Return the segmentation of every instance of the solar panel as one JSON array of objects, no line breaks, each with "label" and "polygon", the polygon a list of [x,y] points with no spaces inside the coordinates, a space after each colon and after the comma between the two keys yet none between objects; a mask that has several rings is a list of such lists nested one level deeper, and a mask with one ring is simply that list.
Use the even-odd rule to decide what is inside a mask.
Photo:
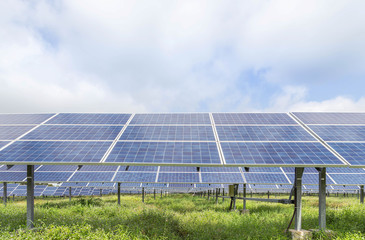
[{"label": "solar panel", "polygon": [[124,126],[96,126],[74,125],[42,125],[25,136],[21,139],[30,140],[114,140],[122,129]]},{"label": "solar panel", "polygon": [[8,144],[10,142],[8,141],[0,141],[0,148],[1,148]]},{"label": "solar panel", "polygon": [[316,141],[316,139],[300,126],[218,126],[216,127],[220,142],[221,141]]},{"label": "solar panel", "polygon": [[115,172],[76,172],[71,178],[69,181],[72,182],[109,182],[111,181],[113,177]]},{"label": "solar panel", "polygon": [[294,112],[293,114],[299,118],[303,123],[308,124],[365,124],[365,113],[344,113],[324,112]]},{"label": "solar panel", "polygon": [[43,122],[54,115],[55,114],[0,114],[0,124],[39,124]]},{"label": "solar panel", "polygon": [[365,141],[365,126],[361,126],[331,125],[314,125],[309,127],[320,137],[324,140],[327,141]]},{"label": "solar panel", "polygon": [[34,181],[39,182],[63,182],[68,180],[68,179],[72,174],[72,172],[35,172],[34,175]]},{"label": "solar panel", "polygon": [[113,114],[101,113],[60,113],[55,117],[46,123],[49,124],[93,124],[116,125],[124,125],[129,119],[131,115],[132,114],[119,114],[111,113]]},{"label": "solar panel", "polygon": [[117,172],[117,173],[113,181],[116,182],[139,182],[137,183],[146,182],[155,182],[157,171],[156,173],[146,172]]},{"label": "solar panel", "polygon": [[297,124],[290,116],[285,113],[213,113],[213,116],[215,124],[227,124],[231,125],[244,124],[258,124],[262,125],[281,124],[285,125],[290,124]]},{"label": "solar panel", "polygon": [[[44,171],[55,172],[59,171],[63,172],[67,171],[70,172],[74,172],[78,167],[74,165],[42,165],[41,167],[37,169],[37,171],[41,171],[46,172]],[[20,166],[24,166],[25,168],[24,172],[25,170],[26,172],[26,166],[24,165],[16,165],[13,167]]]},{"label": "solar panel", "polygon": [[198,167],[182,167],[166,166],[161,166],[160,168],[160,172],[193,172],[193,173],[198,171],[197,168]]},{"label": "solar panel", "polygon": [[112,171],[116,171],[118,168],[118,166],[108,166],[92,165],[83,165],[78,171],[82,172],[83,171],[93,171],[97,172]]},{"label": "solar panel", "polygon": [[361,168],[326,168],[326,172],[329,173],[364,173],[365,175],[365,170]]},{"label": "solar panel", "polygon": [[194,124],[211,124],[209,114],[207,113],[184,113],[172,114],[169,113],[165,114],[135,114],[130,124],[165,124],[163,125],[170,124],[189,124],[187,125]]},{"label": "solar panel", "polygon": [[[364,185],[365,183],[365,174],[333,174],[331,173],[330,175],[333,180],[338,184],[345,185],[354,185],[352,184],[360,185]],[[327,179],[328,181],[328,178]]]},{"label": "solar panel", "polygon": [[72,163],[93,162],[99,162],[111,144],[111,142],[78,142],[74,141],[70,142],[64,141],[61,142],[57,141],[17,141],[12,144],[0,152],[0,161],[9,163],[14,162],[22,162],[26,163],[35,162],[42,162],[63,163],[68,162]]},{"label": "solar panel", "polygon": [[[7,171],[16,172],[14,171],[19,172],[26,172],[27,170],[27,166],[25,165],[2,165],[4,166],[0,167],[0,171]],[[33,168],[36,169],[40,166],[37,165]]]},{"label": "solar panel", "polygon": [[[137,172],[141,171],[143,172],[148,171],[153,172],[157,172],[158,168],[157,166],[129,166],[128,169],[128,171],[139,171]],[[120,169],[119,169],[119,171],[125,171]]]},{"label": "solar panel", "polygon": [[240,173],[240,171],[238,167],[223,167],[225,168],[219,167],[204,167],[200,168],[200,171],[203,172],[228,172],[235,173],[233,172]]},{"label": "solar panel", "polygon": [[142,187],[155,188],[166,188],[167,186],[167,184],[155,183],[142,183]]},{"label": "solar panel", "polygon": [[120,140],[165,140],[176,141],[180,140],[189,141],[215,141],[213,130],[211,126],[128,126],[122,135]]},{"label": "solar panel", "polygon": [[118,142],[113,149],[105,162],[108,163],[114,162],[115,163],[147,163],[162,164],[166,163],[175,164],[221,164],[217,148],[216,143],[212,142]]},{"label": "solar panel", "polygon": [[[306,185],[314,184],[317,185],[319,184],[319,175],[317,174],[304,173],[302,179],[302,183]],[[287,174],[288,177],[292,183],[294,183],[295,175],[296,174]],[[326,184],[334,184],[334,183],[330,178],[326,177]]]},{"label": "solar panel", "polygon": [[5,172],[0,172],[0,181],[5,182],[22,182],[26,177],[26,172],[14,172],[9,171]]},{"label": "solar panel", "polygon": [[202,181],[204,183],[243,183],[244,181],[241,174],[239,173],[201,173]]},{"label": "solar panel", "polygon": [[256,184],[250,184],[252,190],[253,189],[257,190],[268,189],[277,189],[277,186],[275,185],[259,184],[258,185]]},{"label": "solar panel", "polygon": [[254,184],[290,184],[288,180],[286,178],[284,174],[274,173],[264,173],[266,174],[260,173],[244,173],[244,176],[247,182],[247,183]]},{"label": "solar panel", "polygon": [[97,182],[91,182],[88,184],[88,188],[91,187],[114,187],[115,183]]},{"label": "solar panel", "polygon": [[323,165],[329,166],[332,165],[345,165],[328,150],[324,146],[317,142],[265,142],[261,143],[255,142],[222,142],[221,144],[225,158],[227,164],[252,165],[260,165],[273,166],[277,165],[281,166],[290,165],[316,165],[314,166]]},{"label": "solar panel", "polygon": [[161,173],[160,171],[158,178],[158,182],[165,183],[199,183],[199,174],[197,173]]},{"label": "solar panel", "polygon": [[169,184],[169,188],[192,188],[193,186],[193,184],[186,184],[172,183],[174,184]]},{"label": "solar panel", "polygon": [[17,125],[15,125],[17,126],[0,126],[0,140],[14,140],[27,132],[33,128],[34,128],[34,126],[25,125],[27,126]]},{"label": "solar panel", "polygon": [[[318,172],[315,168],[311,167],[307,167],[304,169],[304,173],[318,173]],[[283,169],[285,173],[293,173],[294,175],[295,171],[295,168],[293,167],[285,167],[281,168]],[[328,167],[327,169],[329,169]]]},{"label": "solar panel", "polygon": [[332,143],[328,143],[332,148],[348,161],[351,165],[356,166],[365,166],[365,143],[348,143],[334,142],[330,142]]},{"label": "solar panel", "polygon": [[81,187],[85,187],[89,184],[86,182],[64,182],[60,185],[63,187],[74,187],[76,188]]}]

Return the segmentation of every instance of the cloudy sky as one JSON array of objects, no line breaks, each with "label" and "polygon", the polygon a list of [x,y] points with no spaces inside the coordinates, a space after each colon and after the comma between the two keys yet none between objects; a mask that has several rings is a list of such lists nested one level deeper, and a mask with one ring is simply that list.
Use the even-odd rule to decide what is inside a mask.
[{"label": "cloudy sky", "polygon": [[301,111],[365,111],[365,1],[279,1],[135,1],[29,1],[1,0],[0,5],[0,112],[191,112],[202,111],[206,112]]}]

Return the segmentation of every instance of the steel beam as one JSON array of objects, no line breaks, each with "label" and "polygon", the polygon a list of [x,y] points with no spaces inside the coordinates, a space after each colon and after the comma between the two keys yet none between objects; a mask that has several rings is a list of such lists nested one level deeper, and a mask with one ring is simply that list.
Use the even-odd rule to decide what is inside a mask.
[{"label": "steel beam", "polygon": [[121,190],[120,189],[121,183],[118,182],[118,187],[117,191],[118,197],[118,204],[120,207],[121,203],[120,198]]},{"label": "steel beam", "polygon": [[31,229],[32,228],[34,227],[34,165],[27,165],[27,228]]},{"label": "steel beam", "polygon": [[326,228],[326,168],[320,168],[319,171],[319,229],[321,230],[325,230]]},{"label": "steel beam", "polygon": [[7,196],[8,198],[7,193],[7,182],[4,182],[3,185],[3,200],[5,207],[7,204]]},{"label": "steel beam", "polygon": [[302,178],[304,170],[304,168],[300,167],[296,167],[295,170],[295,195],[294,193],[295,199],[294,198],[295,204],[295,210],[296,214],[295,215],[295,229],[296,231],[300,231],[301,230],[302,218],[301,220],[302,201],[301,196],[302,198]]},{"label": "steel beam", "polygon": [[71,203],[72,191],[71,187],[69,187],[69,188],[69,200]]},{"label": "steel beam", "polygon": [[156,189],[154,189],[154,200],[156,200]]},{"label": "steel beam", "polygon": [[244,183],[243,186],[243,210],[246,210],[246,191],[247,187],[246,189],[246,183]]},{"label": "steel beam", "polygon": [[361,185],[360,188],[360,203],[363,204],[364,202],[364,185]]},{"label": "steel beam", "polygon": [[145,191],[144,187],[142,187],[142,201],[144,204]]}]

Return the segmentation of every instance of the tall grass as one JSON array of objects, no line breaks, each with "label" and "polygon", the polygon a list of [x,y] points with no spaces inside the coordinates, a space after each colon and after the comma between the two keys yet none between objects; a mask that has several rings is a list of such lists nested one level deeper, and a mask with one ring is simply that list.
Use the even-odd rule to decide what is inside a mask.
[{"label": "tall grass", "polygon": [[[5,207],[0,205],[0,239],[287,239],[286,228],[293,213],[293,205],[287,205],[248,201],[246,207],[250,210],[250,214],[240,214],[239,211],[233,212],[228,212],[229,200],[224,202],[220,199],[217,205],[214,200],[183,194],[176,194],[154,200],[152,196],[147,196],[144,205],[141,201],[141,196],[136,195],[130,196],[126,195],[122,196],[120,208],[116,203],[116,196],[74,198],[70,203],[67,199],[36,199],[35,210],[35,230],[29,231],[25,230],[26,220],[26,200],[11,202]],[[359,204],[357,198],[328,197],[327,202],[327,227],[335,232],[335,239],[365,239],[365,206]],[[318,197],[303,197],[303,229],[315,229],[318,225]],[[326,239],[326,235],[319,233],[314,238],[321,239]],[[242,209],[242,199],[237,203],[238,209]]]}]

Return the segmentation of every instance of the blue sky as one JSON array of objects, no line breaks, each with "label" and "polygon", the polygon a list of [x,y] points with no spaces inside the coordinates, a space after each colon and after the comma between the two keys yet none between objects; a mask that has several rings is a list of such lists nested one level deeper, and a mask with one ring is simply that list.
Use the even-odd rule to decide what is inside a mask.
[{"label": "blue sky", "polygon": [[364,1],[229,1],[173,1],[57,1],[25,1],[5,0],[0,2],[0,112],[224,112],[333,111],[365,111],[365,28]]}]

